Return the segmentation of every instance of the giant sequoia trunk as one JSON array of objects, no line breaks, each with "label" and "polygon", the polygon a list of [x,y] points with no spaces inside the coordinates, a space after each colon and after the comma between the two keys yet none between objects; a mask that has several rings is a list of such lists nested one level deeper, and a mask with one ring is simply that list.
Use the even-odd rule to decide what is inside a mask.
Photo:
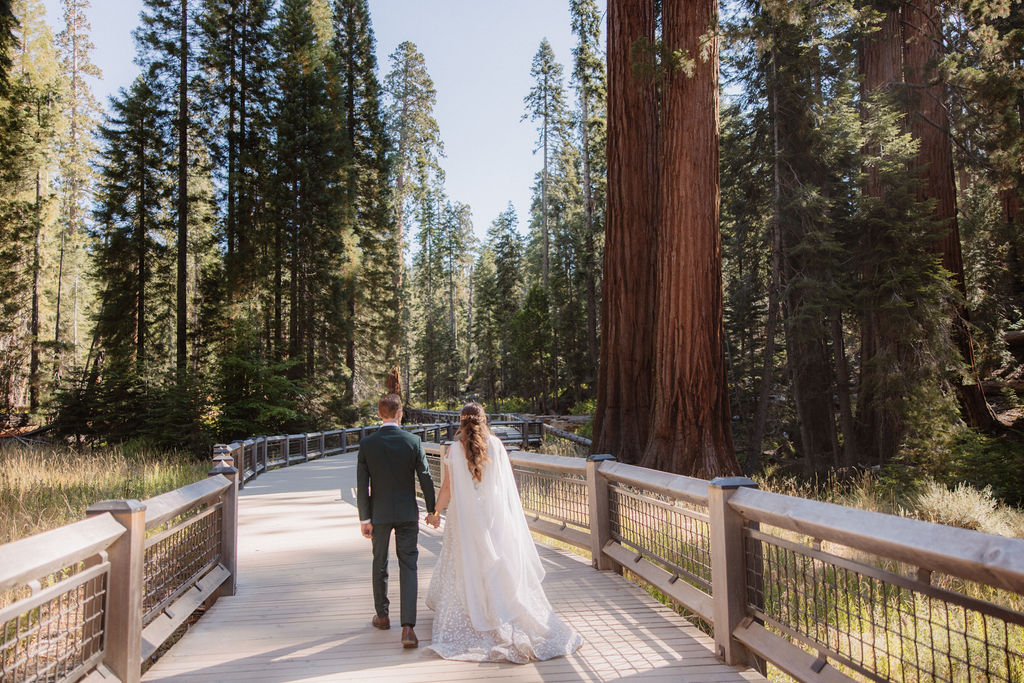
[{"label": "giant sequoia trunk", "polygon": [[718,65],[717,40],[702,45],[702,38],[717,22],[717,0],[663,0],[663,37],[666,49],[682,51],[694,61],[692,75],[679,68],[668,71],[663,81],[659,157],[659,229],[656,252],[658,275],[654,341],[655,371],[653,424],[643,461],[643,466],[704,478],[740,473],[732,441],[723,346],[719,177]]},{"label": "giant sequoia trunk", "polygon": [[611,453],[624,462],[639,462],[648,439],[652,404],[653,360],[651,308],[656,296],[654,276],[657,250],[656,233],[656,172],[657,104],[654,80],[634,73],[632,47],[640,41],[654,41],[655,21],[653,3],[648,0],[608,0],[608,103],[607,148],[608,168],[607,219],[601,324],[602,328],[597,407],[594,424],[594,452]]},{"label": "giant sequoia trunk", "polygon": [[[948,126],[946,84],[937,68],[942,48],[941,18],[938,5],[934,0],[917,0],[903,3],[903,51],[905,78],[910,91],[908,124],[913,135],[920,143],[917,165],[923,181],[919,193],[919,201],[935,200],[934,216],[938,224],[936,250],[942,257],[942,265],[952,276],[956,287],[962,296],[966,294],[961,246],[957,219],[956,198],[951,138]],[[975,364],[972,340],[966,321],[966,310],[962,302],[953,313],[953,335],[972,379],[972,384],[964,384],[960,378],[954,379],[965,419],[975,428],[988,431],[995,426],[996,420],[983,395]]]}]

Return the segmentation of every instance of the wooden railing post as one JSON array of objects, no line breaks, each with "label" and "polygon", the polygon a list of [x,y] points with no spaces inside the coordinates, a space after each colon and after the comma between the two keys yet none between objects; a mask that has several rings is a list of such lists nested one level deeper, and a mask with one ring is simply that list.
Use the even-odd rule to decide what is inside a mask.
[{"label": "wooden railing post", "polygon": [[521,431],[522,437],[522,451],[529,451],[529,423],[523,419],[520,424]]},{"label": "wooden railing post", "polygon": [[124,683],[136,683],[141,680],[143,596],[145,590],[144,571],[146,522],[145,518],[146,504],[134,500],[105,500],[94,504],[87,509],[86,516],[92,516],[110,513],[127,531],[107,548],[110,565],[110,574],[107,590],[107,608],[105,632],[105,664]]},{"label": "wooden railing post", "polygon": [[728,502],[736,489],[744,487],[757,488],[757,483],[745,477],[714,478],[708,485],[708,512],[709,516],[713,606],[713,619],[716,656],[730,665],[756,665],[755,656],[732,636],[735,629],[747,615],[747,588],[744,545],[744,519],[729,507]]},{"label": "wooden railing post", "polygon": [[230,596],[235,595],[237,587],[238,507],[238,495],[240,475],[239,470],[229,465],[217,465],[208,472],[209,477],[223,475],[231,481],[231,485],[223,492],[221,500],[222,505],[221,514],[221,563],[230,573],[230,578],[223,583],[218,592],[218,596]]},{"label": "wooden railing post", "polygon": [[326,447],[326,438],[323,432],[321,432],[319,438],[319,457],[323,458],[326,454],[325,455]]},{"label": "wooden railing post", "polygon": [[309,438],[308,433],[302,433],[301,450],[301,454],[304,462],[308,462],[308,450]]},{"label": "wooden railing post", "polygon": [[260,437],[261,443],[260,451],[261,455],[262,470],[264,473],[267,469],[268,451],[267,437],[265,435]]},{"label": "wooden railing post", "polygon": [[608,570],[619,569],[619,565],[603,554],[603,549],[606,543],[611,540],[608,498],[608,482],[599,472],[602,462],[615,461],[615,457],[609,454],[588,455],[586,466],[586,473],[589,507],[592,566],[599,570]]}]

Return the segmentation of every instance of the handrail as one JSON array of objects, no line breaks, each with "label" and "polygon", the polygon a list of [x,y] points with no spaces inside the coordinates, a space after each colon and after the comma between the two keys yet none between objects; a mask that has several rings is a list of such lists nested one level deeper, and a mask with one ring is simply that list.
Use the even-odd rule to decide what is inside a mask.
[{"label": "handrail", "polygon": [[83,520],[8,543],[0,546],[0,593],[26,585],[30,582],[88,558],[107,548],[124,533],[125,529],[107,514]]},{"label": "handrail", "polygon": [[1024,540],[997,536],[967,529],[938,525],[933,523],[747,488],[736,490],[728,504],[747,520],[768,524],[826,541],[831,541],[875,555],[1024,594]]},{"label": "handrail", "polygon": [[708,500],[708,481],[612,461],[608,461],[601,467],[602,475],[610,481],[637,487],[669,497],[679,498],[698,505],[706,505]]},{"label": "handrail", "polygon": [[511,451],[508,456],[513,466],[527,467],[562,473],[585,474],[586,470],[586,461],[579,458],[567,458],[562,456],[518,451]]},{"label": "handrail", "polygon": [[212,477],[151,498],[146,501],[146,526],[147,530],[161,525],[185,511],[198,505],[219,497],[231,485],[231,481],[222,475],[218,474]]}]

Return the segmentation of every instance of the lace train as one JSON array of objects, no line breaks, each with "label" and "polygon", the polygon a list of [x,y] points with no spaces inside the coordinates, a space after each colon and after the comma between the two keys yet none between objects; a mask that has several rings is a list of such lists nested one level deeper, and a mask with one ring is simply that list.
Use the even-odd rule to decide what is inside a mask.
[{"label": "lace train", "polygon": [[459,567],[460,539],[454,515],[448,514],[446,521],[441,554],[432,576],[426,598],[426,605],[435,612],[431,642],[425,648],[446,659],[483,662],[506,661],[519,664],[573,654],[582,644],[582,637],[553,613],[542,590],[538,587],[539,595],[529,596],[534,600],[543,602],[546,607],[547,620],[542,624],[528,615],[500,625],[498,629],[481,632],[474,628],[466,608],[465,593],[458,575]]}]

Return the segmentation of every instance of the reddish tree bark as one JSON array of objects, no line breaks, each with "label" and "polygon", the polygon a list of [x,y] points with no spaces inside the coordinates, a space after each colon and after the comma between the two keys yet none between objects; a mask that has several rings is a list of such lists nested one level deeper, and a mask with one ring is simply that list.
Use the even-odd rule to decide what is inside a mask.
[{"label": "reddish tree bark", "polygon": [[652,311],[656,294],[654,277],[657,249],[656,153],[657,127],[657,104],[655,82],[634,68],[634,60],[649,59],[634,47],[653,43],[655,24],[653,3],[648,0],[608,0],[608,112],[607,135],[608,183],[606,240],[601,324],[602,330],[597,403],[594,426],[594,452],[611,453],[624,462],[639,462],[649,435],[653,376]]},{"label": "reddish tree bark", "polygon": [[[905,78],[910,92],[908,122],[911,133],[920,142],[917,163],[923,181],[918,196],[920,201],[935,200],[934,216],[939,223],[936,251],[941,254],[943,267],[950,272],[956,287],[962,296],[966,294],[961,246],[957,217],[956,196],[951,139],[948,127],[946,84],[937,68],[942,52],[941,18],[938,5],[934,0],[916,0],[903,3],[903,54]],[[953,336],[973,379],[973,384],[965,384],[958,378],[954,380],[965,419],[975,428],[987,431],[995,426],[996,420],[983,395],[975,364],[972,340],[966,324],[966,311],[962,303],[954,313]]]},{"label": "reddish tree bark", "polygon": [[666,51],[683,51],[693,66],[692,74],[681,68],[668,69],[662,84],[661,127],[659,133],[659,233],[657,242],[658,270],[654,347],[656,361],[653,425],[642,464],[647,467],[704,478],[740,473],[732,440],[723,346],[720,236],[718,64],[717,39],[712,29],[717,26],[717,0],[663,0],[663,38]]}]

